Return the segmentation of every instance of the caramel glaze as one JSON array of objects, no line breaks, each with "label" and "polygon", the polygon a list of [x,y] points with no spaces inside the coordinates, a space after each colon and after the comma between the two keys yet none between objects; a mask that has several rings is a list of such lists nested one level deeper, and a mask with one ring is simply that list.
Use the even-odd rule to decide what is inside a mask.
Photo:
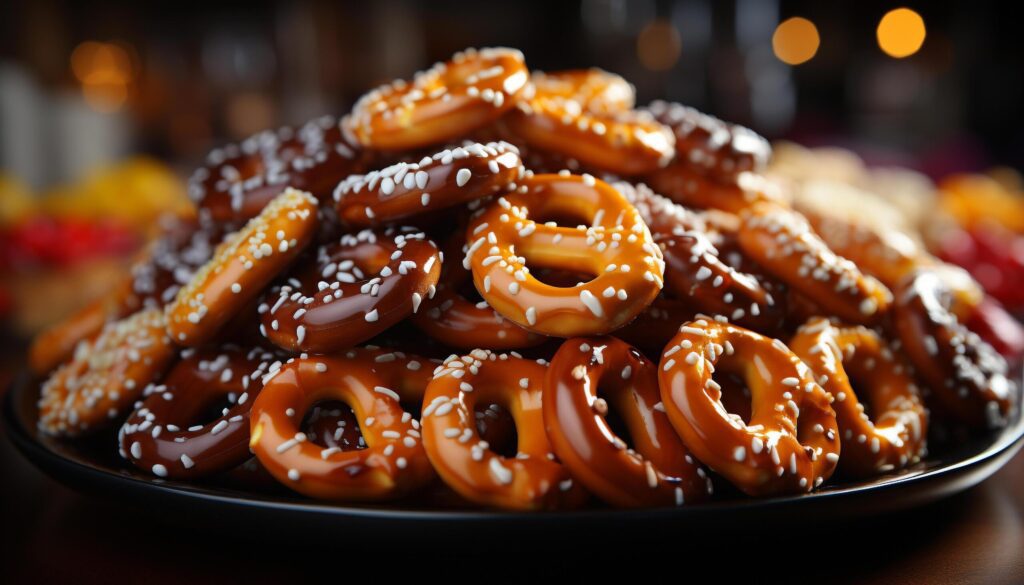
[{"label": "caramel glaze", "polygon": [[869,325],[879,323],[888,310],[892,300],[892,293],[880,281],[863,273],[855,264],[833,252],[813,231],[803,216],[783,206],[770,204],[758,204],[740,214],[743,223],[737,237],[742,252],[771,274],[808,297],[831,314],[851,323]]},{"label": "caramel glaze", "polygon": [[632,110],[635,104],[635,88],[621,76],[596,68],[551,72],[532,72],[531,81],[537,94],[551,98],[560,98],[577,102],[584,111],[601,114],[608,114]]},{"label": "caramel glaze", "polygon": [[720,182],[684,164],[674,162],[645,176],[644,179],[658,192],[667,196],[676,203],[698,209],[715,209],[737,214],[757,203],[769,203],[782,204],[783,198],[776,185],[762,175],[749,172],[739,173],[733,182]]},{"label": "caramel glaze", "polygon": [[[419,422],[400,403],[420,404],[430,376],[430,361],[387,350],[353,349],[337,356],[313,356],[291,360],[264,378],[264,387],[253,405],[250,448],[267,470],[283,485],[310,497],[346,501],[375,501],[396,499],[422,488],[435,477],[421,443]],[[321,401],[342,401],[353,409],[367,448],[351,451],[314,444],[301,430],[302,421],[309,410]]]},{"label": "caramel glaze", "polygon": [[[926,451],[928,415],[920,399],[920,391],[915,384],[911,368],[892,350],[878,333],[862,326],[845,327],[831,324],[828,319],[818,317],[811,320],[800,328],[788,345],[812,370],[823,388],[836,399],[832,402],[841,436],[842,454],[839,464],[840,472],[853,477],[868,477],[917,463]],[[865,411],[865,401],[870,407],[870,416]],[[862,383],[854,387],[851,377]]]},{"label": "caramel glaze", "polygon": [[[583,503],[587,495],[571,478],[567,469],[556,461],[545,431],[541,404],[546,367],[541,363],[477,348],[467,356],[452,356],[436,369],[425,394],[422,420],[426,452],[437,473],[445,483],[465,498],[478,504],[508,509],[529,510],[574,507]],[[517,454],[513,457],[500,456],[479,435],[474,416],[477,405],[498,404],[512,415],[518,436]]]},{"label": "caramel glaze", "polygon": [[505,142],[493,142],[485,144],[474,143],[443,150],[414,162],[400,162],[365,175],[351,175],[337,186],[334,197],[339,218],[346,225],[352,227],[369,227],[402,220],[413,216],[444,210],[466,202],[509,191],[524,172],[517,148]]},{"label": "caramel glaze", "polygon": [[326,116],[307,123],[299,128],[283,127],[276,131],[264,131],[249,138],[238,145],[230,145],[213,151],[208,155],[206,164],[195,171],[189,181],[189,195],[200,209],[202,215],[215,222],[247,220],[258,215],[269,202],[289,187],[309,192],[322,201],[326,201],[337,183],[352,173],[360,172],[365,157],[357,145],[344,135],[336,119]]},{"label": "caramel glaze", "polygon": [[174,357],[173,346],[166,334],[166,322],[160,310],[150,309],[141,311],[123,319],[107,323],[95,338],[81,342],[76,348],[72,359],[55,370],[42,386],[39,404],[39,429],[46,434],[71,437],[90,433],[107,427],[130,410],[146,385],[161,375]]},{"label": "caramel glaze", "polygon": [[[701,318],[682,325],[663,353],[659,370],[661,394],[668,417],[690,451],[700,460],[748,495],[761,496],[809,492],[831,476],[839,460],[840,442],[835,413],[830,405],[832,398],[815,380],[809,368],[781,342],[739,327],[706,318]],[[749,423],[723,407],[721,386],[713,379],[716,371],[738,375],[745,381],[753,397]]]},{"label": "caramel glaze", "polygon": [[892,323],[906,353],[930,391],[931,406],[938,408],[942,414],[975,428],[992,428],[1004,426],[1014,407],[1015,385],[1007,376],[1008,366],[1004,358],[977,335],[966,328],[950,310],[954,295],[936,272],[926,269],[910,274],[897,290]]},{"label": "caramel glaze", "polygon": [[435,244],[421,232],[405,228],[394,228],[382,231],[367,230],[342,236],[338,243],[319,248],[315,259],[299,267],[285,285],[272,288],[259,306],[262,333],[273,343],[289,351],[325,353],[354,346],[373,337],[419,310],[421,302],[432,294],[441,272],[441,256]]},{"label": "caramel glaze", "polygon": [[450,347],[464,350],[485,347],[497,350],[531,347],[543,343],[547,338],[542,335],[529,331],[506,319],[484,301],[477,303],[472,302],[460,293],[460,289],[467,285],[471,286],[471,274],[459,260],[466,252],[463,228],[454,233],[445,248],[445,257],[449,259],[442,265],[440,279],[433,296],[425,298],[420,309],[412,318],[413,323],[420,330]]},{"label": "caramel glaze", "polygon": [[[632,320],[656,296],[662,285],[664,266],[660,249],[654,244],[646,226],[634,208],[611,186],[588,175],[538,175],[525,178],[516,192],[499,198],[471,219],[466,233],[469,244],[464,265],[471,268],[475,286],[485,300],[501,314],[524,328],[541,334],[567,337],[576,335],[601,334],[618,328]],[[569,287],[558,287],[545,284],[530,274],[527,261],[534,267],[596,275],[592,280]],[[581,221],[577,227],[562,227],[545,219],[553,217],[572,218]]]},{"label": "caramel glaze", "polygon": [[318,225],[317,200],[308,193],[289,189],[278,196],[240,230],[228,236],[218,248],[213,258],[200,268],[189,283],[180,289],[174,301],[166,307],[168,333],[176,343],[186,346],[199,346],[211,340],[220,332],[221,328],[254,300],[272,280],[285,270],[311,241]]},{"label": "caramel glaze", "polygon": [[[262,377],[275,359],[275,355],[262,349],[242,350],[232,346],[219,349],[183,350],[181,359],[161,381],[148,384],[136,409],[119,430],[120,454],[136,466],[157,476],[181,479],[203,477],[232,469],[246,462],[251,456],[248,450],[250,409],[262,385]],[[214,420],[196,425],[196,418],[211,406],[222,401],[229,403]]]},{"label": "caramel glaze", "polygon": [[518,50],[503,48],[487,48],[456,53],[451,60],[415,74],[411,81],[399,80],[379,87],[362,96],[354,105],[351,113],[343,122],[343,127],[361,144],[371,149],[388,150],[404,150],[439,144],[462,137],[493,122],[510,110],[527,88],[529,76],[522,53]]},{"label": "caramel glaze", "polygon": [[[572,476],[591,492],[610,504],[623,507],[643,507],[677,505],[705,500],[712,494],[712,482],[690,455],[665,414],[658,388],[657,366],[629,345],[613,337],[606,336],[568,339],[555,355],[547,372],[542,403],[547,434],[556,455]],[[610,408],[614,408],[626,425],[633,447],[615,433],[605,418]]]}]

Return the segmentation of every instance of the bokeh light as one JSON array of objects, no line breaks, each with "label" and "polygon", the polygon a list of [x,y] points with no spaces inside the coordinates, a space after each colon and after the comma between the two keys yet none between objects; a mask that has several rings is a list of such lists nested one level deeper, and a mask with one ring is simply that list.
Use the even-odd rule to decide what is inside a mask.
[{"label": "bokeh light", "polygon": [[682,44],[679,32],[670,22],[662,19],[653,20],[644,27],[638,35],[636,48],[638,60],[646,69],[654,71],[664,71],[672,68],[680,58]]},{"label": "bokeh light", "polygon": [[916,12],[908,8],[897,8],[886,13],[880,21],[876,33],[879,46],[883,52],[894,58],[904,58],[915,54],[923,45],[926,35],[926,28],[923,18]]},{"label": "bokeh light", "polygon": [[813,22],[801,17],[792,17],[780,23],[773,34],[772,43],[774,53],[778,59],[789,65],[797,65],[807,62],[815,56],[820,44],[819,32]]},{"label": "bokeh light", "polygon": [[134,70],[129,52],[123,47],[117,44],[92,41],[86,41],[77,46],[71,54],[70,63],[72,72],[81,85],[83,97],[88,105],[98,112],[113,112],[118,110],[127,102],[130,86],[134,78]]}]

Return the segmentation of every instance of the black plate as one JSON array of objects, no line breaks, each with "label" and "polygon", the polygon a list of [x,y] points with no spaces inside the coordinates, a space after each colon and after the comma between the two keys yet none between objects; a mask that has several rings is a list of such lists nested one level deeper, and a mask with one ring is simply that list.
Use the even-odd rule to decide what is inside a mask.
[{"label": "black plate", "polygon": [[224,483],[202,484],[160,480],[136,471],[116,457],[113,436],[73,442],[55,440],[36,432],[38,386],[23,375],[12,386],[4,399],[3,414],[8,434],[19,450],[45,473],[76,489],[137,504],[170,518],[214,527],[241,524],[256,527],[272,522],[275,526],[336,533],[342,528],[387,535],[393,539],[414,538],[429,526],[432,534],[471,534],[482,529],[545,531],[548,535],[612,524],[624,534],[677,527],[730,530],[765,522],[789,524],[795,520],[828,522],[915,507],[967,489],[983,481],[1005,464],[1024,445],[1024,419],[1018,411],[1007,428],[987,434],[950,441],[917,465],[903,471],[864,481],[839,481],[806,495],[759,499],[732,497],[710,503],[676,508],[636,510],[598,509],[540,513],[518,513],[473,509],[442,509],[423,504],[395,503],[384,506],[358,506],[323,503],[282,491],[248,492]]}]

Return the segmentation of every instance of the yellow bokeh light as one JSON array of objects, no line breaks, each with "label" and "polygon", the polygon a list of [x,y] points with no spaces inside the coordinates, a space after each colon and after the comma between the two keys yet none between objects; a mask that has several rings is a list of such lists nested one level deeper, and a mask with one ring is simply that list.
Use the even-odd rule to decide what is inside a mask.
[{"label": "yellow bokeh light", "polygon": [[887,55],[896,58],[904,58],[915,54],[923,44],[926,36],[926,28],[922,17],[916,12],[908,8],[897,8],[886,13],[880,21],[876,33],[879,46]]},{"label": "yellow bokeh light", "polygon": [[637,38],[636,49],[638,59],[645,68],[654,71],[664,71],[672,68],[680,57],[682,45],[679,32],[670,22],[663,20],[654,20],[642,29]]},{"label": "yellow bokeh light", "polygon": [[819,32],[813,22],[801,17],[792,17],[780,23],[773,34],[772,43],[774,53],[777,58],[790,65],[797,65],[807,62],[815,56],[820,44]]},{"label": "yellow bokeh light", "polygon": [[114,112],[121,108],[129,98],[129,87],[134,76],[131,56],[125,48],[114,43],[106,43],[91,41],[86,41],[77,46],[71,54],[70,63],[72,72],[81,84],[83,97],[88,105],[98,112]]}]

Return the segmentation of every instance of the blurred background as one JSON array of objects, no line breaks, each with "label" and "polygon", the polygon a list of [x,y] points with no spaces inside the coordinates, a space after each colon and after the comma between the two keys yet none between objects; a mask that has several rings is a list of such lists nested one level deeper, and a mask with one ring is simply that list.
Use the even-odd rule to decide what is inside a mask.
[{"label": "blurred background", "polygon": [[[1024,263],[1024,245],[1019,244],[1020,170],[1024,165],[1024,49],[1013,3],[812,2],[781,0],[587,0],[538,3],[521,1],[229,2],[74,2],[39,0],[0,7],[0,340],[15,345],[106,287],[148,236],[157,214],[188,211],[184,180],[211,148],[281,124],[298,124],[322,114],[343,114],[361,93],[382,82],[409,75],[468,46],[506,45],[523,49],[531,68],[547,70],[596,66],[621,74],[636,85],[640,105],[657,98],[679,101],[752,128],[781,144],[776,150],[804,168],[822,168],[864,188],[874,167],[901,166],[922,173],[901,175],[903,184],[931,190],[958,173],[970,173],[970,188],[952,189],[950,208],[968,231],[1003,234],[993,247],[1000,263],[984,285],[1011,289]],[[995,225],[976,226],[964,196],[1008,211]],[[958,247],[944,255],[968,264],[975,258]],[[788,143],[843,148],[807,152]],[[971,255],[982,245],[971,239]]]}]

